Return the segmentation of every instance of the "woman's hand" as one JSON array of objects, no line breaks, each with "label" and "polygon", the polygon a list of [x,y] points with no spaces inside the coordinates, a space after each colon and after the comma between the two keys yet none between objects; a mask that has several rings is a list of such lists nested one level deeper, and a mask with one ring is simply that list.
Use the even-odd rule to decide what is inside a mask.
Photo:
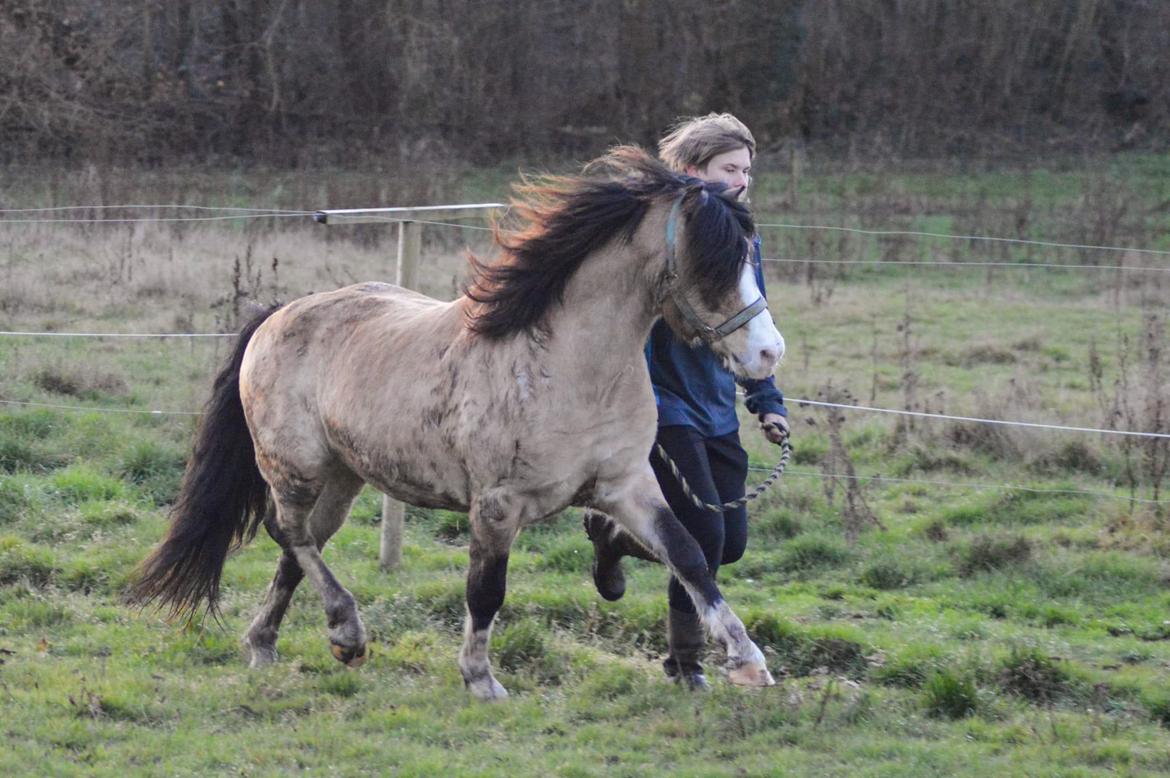
[{"label": "woman's hand", "polygon": [[775,413],[767,413],[762,416],[761,421],[761,429],[769,442],[779,445],[789,434],[789,428],[788,421],[785,417]]}]

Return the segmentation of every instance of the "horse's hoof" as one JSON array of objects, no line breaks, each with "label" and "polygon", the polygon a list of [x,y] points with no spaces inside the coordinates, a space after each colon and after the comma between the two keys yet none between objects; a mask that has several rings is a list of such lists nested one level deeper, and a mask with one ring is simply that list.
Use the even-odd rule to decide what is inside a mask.
[{"label": "horse's hoof", "polygon": [[249,667],[252,669],[257,669],[269,666],[275,664],[278,658],[277,652],[273,649],[269,648],[261,648],[249,645],[246,648],[249,654]]},{"label": "horse's hoof", "polygon": [[728,681],[736,686],[755,687],[767,687],[775,685],[775,680],[764,664],[744,664],[728,671]]},{"label": "horse's hoof", "polygon": [[624,595],[626,586],[624,574],[619,560],[611,560],[606,567],[602,568],[600,560],[595,557],[592,567],[592,573],[596,589],[605,600],[612,602],[620,600]]},{"label": "horse's hoof", "polygon": [[355,669],[361,666],[368,658],[369,654],[366,646],[364,645],[359,648],[348,648],[335,643],[331,644],[332,653],[336,659],[351,668]]}]

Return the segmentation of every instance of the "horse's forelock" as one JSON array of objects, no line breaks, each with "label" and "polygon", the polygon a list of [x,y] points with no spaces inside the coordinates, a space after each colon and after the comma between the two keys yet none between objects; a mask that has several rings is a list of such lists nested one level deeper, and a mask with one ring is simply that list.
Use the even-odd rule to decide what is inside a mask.
[{"label": "horse's forelock", "polygon": [[754,221],[748,208],[740,202],[721,196],[725,188],[720,184],[705,184],[692,195],[687,195],[683,203],[683,210],[686,221],[685,235],[686,241],[685,261],[688,285],[697,288],[705,305],[713,309],[737,286],[741,271],[748,256],[748,239],[755,233]]}]

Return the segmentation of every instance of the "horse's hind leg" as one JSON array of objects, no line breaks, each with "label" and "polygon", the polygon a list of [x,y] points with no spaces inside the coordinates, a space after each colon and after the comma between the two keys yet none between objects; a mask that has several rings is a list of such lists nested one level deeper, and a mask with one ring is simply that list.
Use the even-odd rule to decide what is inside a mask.
[{"label": "horse's hind leg", "polygon": [[477,698],[483,700],[499,700],[507,697],[507,692],[492,674],[488,652],[493,621],[504,600],[509,550],[518,530],[518,513],[505,497],[485,496],[473,504],[470,519],[471,534],[470,559],[467,583],[467,612],[463,645],[459,658],[459,664],[466,688]]},{"label": "horse's hind leg", "polygon": [[729,680],[739,685],[756,686],[769,686],[775,683],[766,667],[763,655],[749,637],[741,621],[724,601],[700,547],[670,510],[647,463],[637,474],[618,483],[598,487],[597,507],[612,517],[666,564],[687,590],[703,623],[714,638],[724,645],[728,655]]},{"label": "horse's hind leg", "polygon": [[[249,655],[249,665],[254,668],[273,664],[277,658],[276,643],[281,623],[296,588],[304,577],[304,573],[290,551],[284,550],[278,563],[277,569],[261,607],[241,641]],[[280,534],[275,525],[275,514],[271,511],[265,519],[265,524],[271,536],[280,544]]]},{"label": "horse's hind leg", "polygon": [[350,508],[362,486],[362,481],[349,473],[337,475],[326,484],[308,512],[304,507],[303,493],[295,496],[300,499],[276,498],[277,512],[266,517],[265,527],[284,550],[266,597],[243,640],[251,655],[250,662],[253,667],[269,664],[277,659],[275,645],[280,625],[295,590],[307,571],[325,602],[334,656],[352,666],[360,665],[365,659],[365,632],[351,594],[340,585],[320,557],[320,550],[344,522]]}]

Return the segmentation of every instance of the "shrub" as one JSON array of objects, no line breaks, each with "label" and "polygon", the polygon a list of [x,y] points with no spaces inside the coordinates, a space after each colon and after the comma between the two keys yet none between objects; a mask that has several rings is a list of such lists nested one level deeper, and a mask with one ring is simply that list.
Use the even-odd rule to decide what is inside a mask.
[{"label": "shrub", "polygon": [[946,522],[940,519],[934,519],[927,524],[922,530],[922,535],[932,542],[943,542],[947,540],[949,535],[947,528]]},{"label": "shrub", "polygon": [[1019,535],[1005,537],[981,536],[976,538],[967,546],[960,551],[958,563],[960,573],[966,577],[980,572],[997,570],[1031,560],[1033,545],[1027,538]]},{"label": "shrub", "polygon": [[32,380],[37,387],[47,392],[85,399],[100,399],[104,396],[122,397],[128,395],[129,389],[125,379],[116,374],[90,370],[68,370],[56,367],[44,367],[33,374]]},{"label": "shrub", "polygon": [[915,445],[892,466],[892,472],[899,476],[906,476],[916,472],[929,473],[944,471],[960,474],[972,474],[977,470],[970,460],[970,454],[939,446]]},{"label": "shrub", "polygon": [[882,560],[870,564],[863,571],[860,577],[861,583],[874,589],[885,590],[899,589],[914,582],[914,572],[910,570],[900,561],[892,560]]},{"label": "shrub", "polygon": [[12,473],[21,470],[31,469],[38,462],[31,446],[20,440],[3,436],[0,440],[0,472]]},{"label": "shrub", "polygon": [[1069,674],[1064,662],[1047,656],[1033,648],[1014,648],[1009,656],[1003,660],[997,678],[1001,687],[1007,692],[1035,702],[1050,703],[1069,689]]},{"label": "shrub", "polygon": [[930,715],[952,719],[958,719],[973,714],[977,707],[977,692],[973,680],[944,669],[935,671],[926,679],[923,689],[925,707]]},{"label": "shrub", "polygon": [[1064,442],[1054,449],[1040,452],[1027,464],[1033,471],[1047,475],[1063,475],[1071,471],[1100,476],[1104,471],[1104,465],[1096,450],[1082,440],[1071,440]]},{"label": "shrub", "polygon": [[1011,429],[1001,425],[985,424],[974,422],[954,422],[945,427],[944,436],[959,448],[982,453],[1003,461],[1019,460],[1021,453],[1021,444],[1018,436]]},{"label": "shrub", "polygon": [[39,388],[47,392],[78,397],[82,395],[81,380],[77,375],[54,368],[42,368],[32,375],[32,381]]}]

